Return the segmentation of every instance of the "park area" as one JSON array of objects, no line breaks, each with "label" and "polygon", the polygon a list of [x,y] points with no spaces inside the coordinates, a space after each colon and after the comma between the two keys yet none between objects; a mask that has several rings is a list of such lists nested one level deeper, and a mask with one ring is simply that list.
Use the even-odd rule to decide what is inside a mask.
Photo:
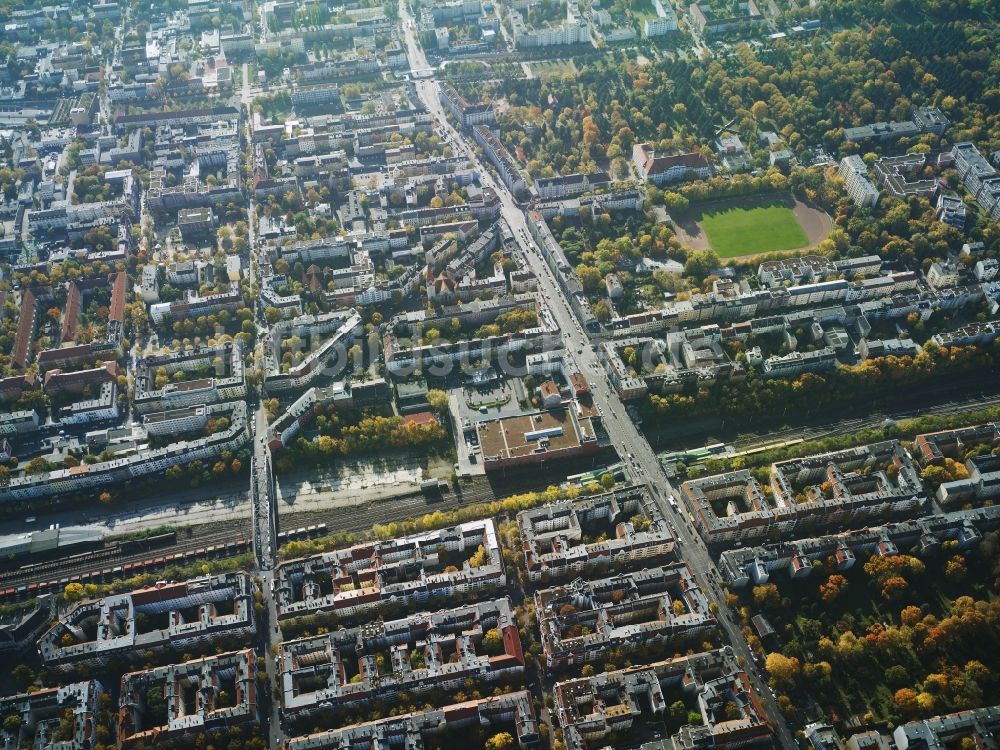
[{"label": "park area", "polygon": [[528,64],[531,70],[531,77],[543,79],[559,76],[572,76],[578,73],[576,67],[571,59],[558,59],[552,60],[534,61]]},{"label": "park area", "polygon": [[692,206],[686,216],[677,220],[677,235],[682,244],[692,249],[713,249],[720,258],[732,258],[800,249],[814,246],[824,239],[832,229],[832,222],[827,214],[786,196],[772,196],[755,200],[730,199]]}]

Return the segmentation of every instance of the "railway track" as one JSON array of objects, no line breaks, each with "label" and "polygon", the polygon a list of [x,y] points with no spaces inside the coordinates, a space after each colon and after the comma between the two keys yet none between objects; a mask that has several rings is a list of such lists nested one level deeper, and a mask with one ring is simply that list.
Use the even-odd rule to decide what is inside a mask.
[{"label": "railway track", "polygon": [[345,531],[356,532],[370,529],[375,523],[384,523],[394,520],[411,518],[436,511],[452,510],[470,504],[492,501],[497,497],[486,479],[463,484],[461,496],[449,490],[440,500],[430,501],[424,495],[417,493],[388,500],[373,501],[367,505],[288,513],[279,516],[279,528],[289,528],[311,524],[326,524],[329,531]]},{"label": "railway track", "polygon": [[21,599],[39,594],[59,591],[71,582],[97,583],[161,569],[174,564],[184,564],[198,559],[226,557],[244,553],[250,548],[249,530],[238,531],[231,528],[197,535],[179,541],[170,548],[124,554],[118,547],[73,556],[61,560],[23,568],[0,575],[0,600]]},{"label": "railway track", "polygon": [[739,451],[777,447],[784,441],[796,439],[807,441],[856,432],[867,427],[875,426],[887,419],[899,421],[926,416],[944,416],[1000,405],[1000,396],[982,396],[974,401],[947,402],[916,410],[890,411],[884,414],[876,413],[866,418],[854,418],[815,427],[789,428],[773,431],[764,436],[759,435],[741,436],[732,441],[733,446]]},{"label": "railway track", "polygon": [[473,504],[489,502],[514,494],[535,490],[542,490],[552,481],[540,481],[543,477],[518,481],[515,486],[498,495],[487,478],[478,478],[462,483],[460,495],[449,489],[440,500],[431,500],[419,493],[399,497],[389,500],[379,500],[360,506],[353,506],[312,511],[294,512],[279,516],[279,529],[314,524],[325,524],[329,532],[343,531],[348,532],[368,531],[375,524],[412,518],[437,511],[447,511]]},{"label": "railway track", "polygon": [[[0,600],[21,599],[43,593],[61,591],[69,582],[96,583],[162,569],[173,564],[185,564],[196,559],[231,556],[253,550],[250,517],[239,521],[191,528],[200,529],[187,538],[181,537],[168,547],[132,553],[125,552],[118,546],[95,550],[0,573]],[[387,500],[379,500],[363,505],[280,515],[279,545],[296,538],[339,531],[357,532],[370,530],[374,524],[415,517],[440,510],[448,511],[472,504],[494,501],[498,497],[490,481],[484,477],[461,483],[460,494],[448,490],[440,500],[432,501],[418,492]],[[508,482],[500,497],[546,487],[550,476],[527,474]]]}]

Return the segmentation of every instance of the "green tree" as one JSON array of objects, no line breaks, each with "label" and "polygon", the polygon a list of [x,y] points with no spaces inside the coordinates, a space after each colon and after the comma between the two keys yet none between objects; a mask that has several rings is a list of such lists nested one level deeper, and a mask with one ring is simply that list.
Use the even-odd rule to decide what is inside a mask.
[{"label": "green tree", "polygon": [[11,675],[18,687],[23,690],[32,684],[35,679],[35,675],[31,668],[25,664],[21,663],[16,665],[11,671]]},{"label": "green tree", "polygon": [[718,267],[720,262],[717,254],[713,250],[707,249],[702,250],[697,250],[690,253],[685,263],[685,273],[701,281],[714,269]]},{"label": "green tree", "polygon": [[593,306],[592,311],[595,317],[599,322],[604,323],[608,322],[611,318],[611,308],[609,304],[606,300],[600,299]]}]

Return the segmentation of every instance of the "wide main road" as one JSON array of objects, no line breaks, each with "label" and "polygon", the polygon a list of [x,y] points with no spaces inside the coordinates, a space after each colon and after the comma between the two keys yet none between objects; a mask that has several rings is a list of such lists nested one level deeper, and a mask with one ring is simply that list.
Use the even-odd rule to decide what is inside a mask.
[{"label": "wide main road", "polygon": [[449,125],[440,102],[437,81],[433,78],[419,78],[429,72],[430,67],[415,37],[413,19],[405,1],[400,3],[400,14],[418,95],[431,114],[438,118],[456,148],[470,157],[476,166],[484,185],[494,190],[502,202],[502,214],[525,249],[527,263],[538,279],[539,287],[560,327],[564,343],[579,368],[590,380],[595,404],[603,412],[605,429],[618,451],[634,472],[650,485],[664,516],[672,521],[684,561],[697,572],[708,594],[717,601],[719,623],[737,654],[743,657],[744,667],[760,696],[779,743],[786,750],[793,750],[796,745],[784,719],[757,668],[734,615],[726,605],[725,600],[715,581],[715,567],[705,547],[681,513],[674,511],[667,500],[674,492],[653,450],[625,412],[625,407],[608,382],[598,356],[591,348],[591,341],[570,309],[551,270],[525,236],[527,232],[526,216],[506,187],[481,164],[466,136]]}]

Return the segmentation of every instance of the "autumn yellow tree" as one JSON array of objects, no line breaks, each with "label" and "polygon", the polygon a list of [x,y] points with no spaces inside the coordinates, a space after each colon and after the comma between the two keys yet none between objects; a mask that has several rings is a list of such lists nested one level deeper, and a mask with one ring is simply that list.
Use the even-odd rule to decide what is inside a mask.
[{"label": "autumn yellow tree", "polygon": [[766,657],[765,666],[768,672],[779,684],[789,685],[793,684],[799,675],[801,670],[801,663],[797,657],[788,657],[778,652],[772,652]]},{"label": "autumn yellow tree", "polygon": [[767,608],[776,608],[780,603],[780,597],[778,589],[772,582],[753,587],[752,594],[754,602],[758,607]]},{"label": "autumn yellow tree", "polygon": [[511,734],[507,732],[499,732],[486,740],[485,745],[486,750],[511,750],[514,746],[514,740]]},{"label": "autumn yellow tree", "polygon": [[78,601],[83,597],[85,591],[81,583],[71,582],[64,587],[63,597],[65,601],[70,603]]}]

